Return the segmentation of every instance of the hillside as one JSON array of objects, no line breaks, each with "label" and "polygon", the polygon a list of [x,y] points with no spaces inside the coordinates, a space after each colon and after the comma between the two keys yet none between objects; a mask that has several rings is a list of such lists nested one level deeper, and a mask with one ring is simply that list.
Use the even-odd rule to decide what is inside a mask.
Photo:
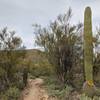
[{"label": "hillside", "polygon": [[26,52],[26,59],[31,60],[33,62],[39,62],[44,60],[45,58],[45,56],[42,51],[35,49],[27,49]]}]

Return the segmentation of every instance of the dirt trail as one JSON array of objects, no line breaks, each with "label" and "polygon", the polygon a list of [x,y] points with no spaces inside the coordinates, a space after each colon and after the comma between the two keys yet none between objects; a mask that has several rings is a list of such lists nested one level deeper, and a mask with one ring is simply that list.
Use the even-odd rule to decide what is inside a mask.
[{"label": "dirt trail", "polygon": [[43,83],[44,83],[43,79],[37,78],[36,79],[32,80],[34,79],[30,79],[28,80],[28,84],[26,88],[22,93],[21,98],[21,100],[56,100],[52,98],[53,99],[50,99],[46,91],[45,90],[44,88],[43,90]]}]

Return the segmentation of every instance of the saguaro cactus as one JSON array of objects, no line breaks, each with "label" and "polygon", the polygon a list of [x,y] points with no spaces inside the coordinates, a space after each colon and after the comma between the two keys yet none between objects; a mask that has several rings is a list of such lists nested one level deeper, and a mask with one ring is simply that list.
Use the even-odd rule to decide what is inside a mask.
[{"label": "saguaro cactus", "polygon": [[93,82],[93,49],[92,38],[93,40],[92,33],[92,19],[91,15],[92,11],[91,13],[91,8],[90,7],[86,7],[84,17],[84,61],[85,73],[85,77],[87,82]]},{"label": "saguaro cactus", "polygon": [[93,96],[94,95],[95,87],[93,83],[93,45],[92,41],[93,43],[92,38],[93,40],[92,33],[92,19],[91,15],[92,11],[91,13],[91,8],[90,7],[86,7],[84,15],[84,63],[85,75],[85,79],[86,81],[83,86],[83,89],[86,95],[91,96]]},{"label": "saguaro cactus", "polygon": [[91,14],[92,16],[91,8],[90,7],[86,7],[84,17],[84,63],[85,73],[85,77],[86,81],[83,86],[83,89],[86,95],[87,94],[89,96],[94,97],[92,96],[96,95],[100,96],[100,89],[97,89],[94,84],[93,81],[93,44],[92,29],[92,19]]}]

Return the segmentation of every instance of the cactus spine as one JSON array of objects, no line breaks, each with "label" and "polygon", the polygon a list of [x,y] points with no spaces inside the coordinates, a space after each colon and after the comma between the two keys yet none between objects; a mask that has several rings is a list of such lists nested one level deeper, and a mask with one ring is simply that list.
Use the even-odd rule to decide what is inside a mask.
[{"label": "cactus spine", "polygon": [[84,17],[84,61],[85,73],[85,77],[86,81],[94,82],[93,81],[93,49],[92,38],[93,40],[92,35],[92,19],[91,15],[92,11],[91,13],[91,8],[90,7],[86,7]]}]

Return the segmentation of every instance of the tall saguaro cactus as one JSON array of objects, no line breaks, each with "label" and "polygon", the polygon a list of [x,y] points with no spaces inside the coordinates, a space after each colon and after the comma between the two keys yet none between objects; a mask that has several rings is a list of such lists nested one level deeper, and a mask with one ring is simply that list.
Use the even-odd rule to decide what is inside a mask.
[{"label": "tall saguaro cactus", "polygon": [[94,94],[95,96],[96,91],[95,93],[96,90],[95,85],[93,83],[93,45],[92,41],[93,43],[92,38],[93,40],[92,33],[92,19],[91,14],[92,16],[91,8],[90,7],[86,7],[84,17],[84,62],[85,76],[86,81],[83,86],[83,91],[84,89],[85,94],[92,97]]},{"label": "tall saguaro cactus", "polygon": [[91,8],[90,7],[86,7],[84,17],[84,62],[85,76],[86,81],[83,86],[83,89],[86,95],[87,94],[89,96],[94,97],[92,96],[96,95],[100,96],[100,89],[97,89],[94,84],[93,81],[93,44],[92,29],[92,19],[91,14],[92,16]]},{"label": "tall saguaro cactus", "polygon": [[92,11],[91,13],[91,8],[90,7],[86,7],[84,17],[84,61],[85,73],[85,77],[87,82],[90,81],[88,82],[93,82],[93,49],[92,38],[93,40],[92,35],[92,19],[91,15]]}]

